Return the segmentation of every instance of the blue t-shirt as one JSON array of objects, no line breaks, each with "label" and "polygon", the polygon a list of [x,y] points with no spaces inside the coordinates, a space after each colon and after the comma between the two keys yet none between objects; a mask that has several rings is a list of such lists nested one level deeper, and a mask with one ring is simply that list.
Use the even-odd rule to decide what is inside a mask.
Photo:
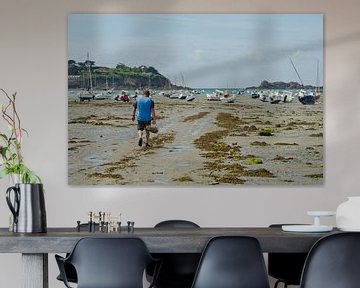
[{"label": "blue t-shirt", "polygon": [[137,99],[137,100],[134,104],[134,108],[138,109],[137,110],[137,120],[140,121],[151,121],[151,111],[154,107],[154,101],[148,97],[141,97]]}]

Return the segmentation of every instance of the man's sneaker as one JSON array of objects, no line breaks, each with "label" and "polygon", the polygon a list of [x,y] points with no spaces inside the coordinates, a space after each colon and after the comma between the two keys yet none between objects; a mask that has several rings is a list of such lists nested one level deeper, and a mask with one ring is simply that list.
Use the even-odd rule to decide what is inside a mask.
[{"label": "man's sneaker", "polygon": [[143,140],[144,139],[140,138],[138,140],[138,146],[140,146],[141,148],[142,144]]},{"label": "man's sneaker", "polygon": [[147,143],[145,143],[145,147],[151,147],[151,145]]}]

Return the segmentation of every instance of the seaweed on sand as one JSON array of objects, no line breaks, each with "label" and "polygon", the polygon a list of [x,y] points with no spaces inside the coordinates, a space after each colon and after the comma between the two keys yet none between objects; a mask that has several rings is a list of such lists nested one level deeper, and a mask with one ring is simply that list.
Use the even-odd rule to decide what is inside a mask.
[{"label": "seaweed on sand", "polygon": [[229,113],[219,113],[216,118],[217,122],[216,122],[219,127],[232,130],[238,130],[236,129],[240,126],[238,125],[244,125],[249,124],[248,122],[240,119],[240,118]]},{"label": "seaweed on sand", "polygon": [[[135,161],[138,159],[139,155],[145,155],[149,154],[154,153],[151,149],[144,149],[142,150],[138,150],[136,154],[126,156],[117,161],[112,162],[99,165],[99,167],[104,167],[104,170],[100,172],[96,172],[88,175],[88,177],[95,178],[102,178],[115,179],[120,181],[125,179],[119,173],[123,170],[130,167],[136,167],[137,165]],[[173,142],[174,138],[174,133],[169,133],[167,134],[159,134],[151,138],[152,147],[149,148],[159,148],[163,147],[165,143]]]},{"label": "seaweed on sand", "polygon": [[175,138],[175,137],[174,133],[169,133],[165,134],[158,134],[155,136],[150,138],[150,143],[151,143],[153,148],[160,148],[164,146],[164,144],[173,142]]},{"label": "seaweed on sand", "polygon": [[322,179],[323,178],[323,174],[322,173],[320,174],[311,174],[303,176],[306,177],[316,179]]},{"label": "seaweed on sand", "polygon": [[300,144],[294,143],[296,142],[292,143],[278,142],[279,143],[274,143],[274,145],[281,146],[297,146]]},{"label": "seaweed on sand", "polygon": [[272,160],[284,162],[289,162],[295,158],[291,157],[288,158],[278,155]]},{"label": "seaweed on sand", "polygon": [[320,133],[314,134],[310,134],[309,137],[323,137],[323,133],[321,131]]},{"label": "seaweed on sand", "polygon": [[190,116],[189,116],[185,118],[184,118],[183,122],[189,122],[200,119],[204,117],[210,113],[208,112],[198,112],[200,113]]},{"label": "seaweed on sand", "polygon": [[264,141],[253,141],[255,142],[251,142],[250,145],[255,146],[270,146],[270,144],[269,144]]},{"label": "seaweed on sand", "polygon": [[248,170],[244,171],[244,176],[255,177],[260,177],[273,178],[275,177],[274,174],[267,170],[263,168],[259,168],[261,169],[252,170]]},{"label": "seaweed on sand", "polygon": [[184,176],[177,178],[173,179],[173,181],[182,182],[193,182],[193,179],[189,176]]},{"label": "seaweed on sand", "polygon": [[[241,160],[240,147],[228,145],[223,141],[224,138],[232,134],[232,132],[237,131],[244,128],[238,125],[243,125],[248,123],[240,120],[238,117],[228,113],[219,113],[216,118],[216,124],[225,130],[218,130],[206,133],[194,141],[195,146],[202,151],[202,156],[206,158],[210,158],[213,160],[204,162],[204,170],[209,171],[209,175],[217,184],[221,183],[236,184],[243,184],[247,181],[241,178],[242,176],[253,177],[275,177],[272,173],[265,169],[247,170],[238,162]],[[252,164],[253,163],[261,164],[262,160],[258,158],[254,157]],[[254,129],[253,127],[248,130]]]},{"label": "seaweed on sand", "polygon": [[91,125],[102,126],[123,127],[127,127],[131,125],[130,123],[125,125],[123,124],[119,124],[117,123],[121,123],[125,120],[129,120],[128,118],[111,115],[105,116],[97,116],[93,114],[91,114],[91,115],[79,117],[71,120],[67,123],[70,124],[82,124]]},{"label": "seaweed on sand", "polygon": [[219,177],[215,177],[215,180],[219,182],[219,183],[234,184],[244,184],[245,182],[246,181],[242,179],[237,176],[233,175],[226,175]]},{"label": "seaweed on sand", "polygon": [[120,174],[115,174],[103,172],[96,172],[89,174],[88,177],[93,178],[106,178],[111,179],[118,180],[120,181],[124,179]]}]

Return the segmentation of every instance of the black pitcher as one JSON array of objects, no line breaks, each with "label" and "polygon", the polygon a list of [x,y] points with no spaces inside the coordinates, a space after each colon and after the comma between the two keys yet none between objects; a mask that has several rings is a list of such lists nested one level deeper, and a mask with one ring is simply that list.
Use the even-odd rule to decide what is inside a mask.
[{"label": "black pitcher", "polygon": [[[14,220],[13,223],[13,232],[36,233],[47,232],[45,203],[44,193],[42,184],[15,184],[15,186],[8,188],[6,192],[6,200],[9,207],[13,215]],[[12,192],[15,194],[11,197]]]}]

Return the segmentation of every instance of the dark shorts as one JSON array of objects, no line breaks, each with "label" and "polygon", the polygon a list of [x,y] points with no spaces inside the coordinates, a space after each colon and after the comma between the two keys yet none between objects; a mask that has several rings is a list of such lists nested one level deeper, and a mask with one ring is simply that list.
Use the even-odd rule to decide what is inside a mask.
[{"label": "dark shorts", "polygon": [[142,131],[147,127],[145,126],[150,126],[151,124],[151,120],[149,121],[139,121],[138,119],[137,129]]}]

